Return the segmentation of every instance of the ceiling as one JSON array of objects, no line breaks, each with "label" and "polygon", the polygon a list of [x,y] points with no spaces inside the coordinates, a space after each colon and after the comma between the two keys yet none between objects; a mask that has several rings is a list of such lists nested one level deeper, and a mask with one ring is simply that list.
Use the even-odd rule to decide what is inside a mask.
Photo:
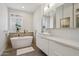
[{"label": "ceiling", "polygon": [[32,13],[42,4],[40,3],[6,3],[6,4],[8,8],[20,10]]}]

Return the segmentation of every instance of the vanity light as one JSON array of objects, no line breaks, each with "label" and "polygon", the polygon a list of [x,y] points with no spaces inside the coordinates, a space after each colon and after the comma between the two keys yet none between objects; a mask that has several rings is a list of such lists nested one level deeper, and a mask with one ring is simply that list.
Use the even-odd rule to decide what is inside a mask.
[{"label": "vanity light", "polygon": [[50,3],[49,6],[50,7],[54,6],[56,4],[54,3]]},{"label": "vanity light", "polygon": [[44,8],[44,11],[46,11],[55,5],[55,3],[51,3],[47,4]]},{"label": "vanity light", "polygon": [[45,6],[44,11],[47,11],[48,10],[48,6]]},{"label": "vanity light", "polygon": [[22,8],[25,8],[23,5]]}]

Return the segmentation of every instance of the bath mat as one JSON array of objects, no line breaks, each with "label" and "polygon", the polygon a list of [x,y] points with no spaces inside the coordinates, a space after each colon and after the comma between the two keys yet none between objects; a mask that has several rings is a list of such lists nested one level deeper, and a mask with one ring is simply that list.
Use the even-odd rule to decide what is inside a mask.
[{"label": "bath mat", "polygon": [[36,50],[32,47],[28,47],[26,48],[18,49],[16,55],[21,55],[27,53],[34,51]]}]

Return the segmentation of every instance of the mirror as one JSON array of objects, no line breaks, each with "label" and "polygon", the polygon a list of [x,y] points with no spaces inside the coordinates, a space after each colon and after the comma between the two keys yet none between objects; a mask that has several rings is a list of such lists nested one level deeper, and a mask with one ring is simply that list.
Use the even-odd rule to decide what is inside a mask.
[{"label": "mirror", "polygon": [[[50,8],[50,4],[46,4],[44,8],[43,18],[42,21],[46,23],[43,23],[42,25],[42,29],[45,29],[43,30],[50,28],[57,28],[55,29],[60,28],[74,28],[74,18],[75,18],[73,14],[74,13],[73,9],[74,11],[73,6],[75,6],[71,3],[72,4],[65,4],[67,3],[62,4],[61,2],[60,4],[56,3],[58,4],[54,3],[56,4],[51,7]],[[79,17],[77,14],[76,18],[77,19],[76,22],[76,27],[79,27]],[[78,13],[79,9],[77,9],[77,13]],[[47,17],[49,20],[47,22]],[[48,17],[49,17],[50,18],[48,18]],[[46,26],[47,26],[47,27],[46,28]]]},{"label": "mirror", "polygon": [[46,29],[50,27],[50,16],[43,16],[42,23],[42,32],[45,32]]},{"label": "mirror", "polygon": [[51,28],[55,28],[55,13],[53,9],[52,11],[52,8],[53,4],[47,4],[44,6],[43,13],[42,22],[41,20],[42,24],[42,32],[45,32],[46,29]]}]

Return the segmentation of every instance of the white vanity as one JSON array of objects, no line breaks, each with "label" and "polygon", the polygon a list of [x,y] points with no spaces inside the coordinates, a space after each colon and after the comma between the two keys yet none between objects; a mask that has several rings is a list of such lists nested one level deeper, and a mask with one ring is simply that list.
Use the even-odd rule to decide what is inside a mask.
[{"label": "white vanity", "polygon": [[[46,18],[41,21],[45,23],[42,23],[42,28],[41,26],[42,30],[40,31],[45,32],[48,28],[49,30],[47,31],[51,34],[39,33],[37,33],[36,38],[36,44],[38,48],[39,48],[45,53],[50,56],[79,56],[79,2],[78,4],[72,3],[65,3],[61,5],[57,7],[56,6],[56,10],[52,12],[53,11],[49,8],[51,7],[48,8],[50,12],[47,12],[47,14],[44,10],[44,15],[43,17],[47,15],[51,17],[47,20],[53,20],[48,22],[46,19],[48,18],[44,17]],[[46,26],[49,25],[51,26]],[[47,5],[49,6],[51,5]],[[55,15],[54,13],[55,11]],[[54,14],[51,14],[52,13]],[[54,29],[51,29],[52,28]]]},{"label": "white vanity", "polygon": [[44,53],[50,56],[79,56],[79,38],[78,34],[79,36],[79,31],[75,29],[69,29],[71,30],[67,29],[66,30],[64,29],[58,29],[56,30],[56,29],[51,32],[53,34],[49,35],[51,34],[44,34],[38,33],[36,37],[36,43],[37,47],[41,49]]}]

